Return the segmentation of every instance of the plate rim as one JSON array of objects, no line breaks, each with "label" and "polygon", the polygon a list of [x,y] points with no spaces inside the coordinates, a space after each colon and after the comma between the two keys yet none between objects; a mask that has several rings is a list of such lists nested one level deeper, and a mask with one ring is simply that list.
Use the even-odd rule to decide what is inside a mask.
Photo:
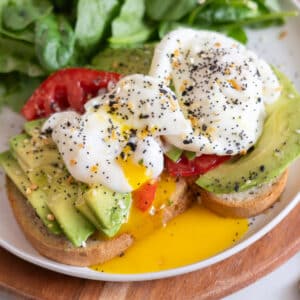
[{"label": "plate rim", "polygon": [[[200,270],[222,261],[238,253],[257,241],[269,232],[285,218],[300,202],[300,190],[287,204],[280,212],[265,225],[253,234],[235,245],[213,256],[195,263],[179,267],[161,271],[132,274],[116,274],[100,272],[84,267],[76,267],[58,263],[41,256],[33,256],[12,245],[4,239],[0,238],[0,246],[21,259],[38,266],[52,271],[71,276],[84,279],[88,279],[100,281],[121,282],[134,282],[161,279],[181,275]],[[39,254],[39,253],[34,249]]]},{"label": "plate rim", "polygon": [[[0,246],[9,252],[21,259],[42,268],[66,275],[84,279],[88,279],[100,281],[121,282],[136,282],[148,280],[156,280],[181,275],[200,270],[220,262],[240,252],[256,242],[268,233],[284,219],[300,202],[300,189],[295,196],[291,199],[288,202],[280,212],[261,228],[245,239],[217,254],[201,261],[179,267],[161,271],[143,273],[133,274],[115,274],[100,272],[84,267],[76,267],[63,264],[53,261],[42,256],[35,250],[27,240],[26,241],[30,246],[39,256],[35,256],[27,252],[21,250],[4,239],[0,237]],[[294,4],[295,8],[300,9],[300,0],[291,0],[289,2]],[[15,218],[13,221],[16,222]]]}]

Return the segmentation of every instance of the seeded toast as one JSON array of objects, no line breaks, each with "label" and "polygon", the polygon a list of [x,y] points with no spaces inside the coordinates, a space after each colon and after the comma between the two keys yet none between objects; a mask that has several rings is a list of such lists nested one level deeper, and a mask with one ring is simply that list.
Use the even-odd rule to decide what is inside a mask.
[{"label": "seeded toast", "polygon": [[259,214],[274,204],[280,196],[285,188],[288,176],[288,172],[286,170],[284,173],[270,182],[258,186],[250,189],[244,192],[240,192],[228,194],[218,194],[212,193],[198,187],[193,186],[193,190],[197,192],[198,198],[203,204],[205,206],[214,212],[222,216],[238,218],[248,218]]},{"label": "seeded toast", "polygon": [[[40,254],[46,257],[61,263],[77,266],[89,266],[107,261],[121,254],[134,243],[134,238],[128,233],[124,233],[111,239],[99,240],[92,236],[87,241],[85,247],[75,247],[63,236],[58,236],[50,233],[35,213],[33,209],[25,198],[18,190],[12,181],[7,176],[7,192],[9,201],[16,219],[27,239]],[[162,222],[166,223],[176,216],[184,212],[191,204],[192,198],[187,191],[187,185],[184,180],[179,179],[176,185],[176,189],[170,199],[172,204],[163,208],[162,217]]]}]

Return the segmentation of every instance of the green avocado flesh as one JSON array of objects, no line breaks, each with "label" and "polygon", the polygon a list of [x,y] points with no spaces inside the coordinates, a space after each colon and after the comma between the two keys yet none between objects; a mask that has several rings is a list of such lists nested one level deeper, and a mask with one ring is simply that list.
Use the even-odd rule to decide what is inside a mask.
[{"label": "green avocado flesh", "polygon": [[4,170],[8,177],[12,180],[34,209],[39,217],[51,233],[56,234],[62,234],[71,241],[73,245],[77,247],[82,246],[87,239],[97,229],[110,237],[114,236],[118,232],[128,215],[131,203],[131,194],[125,194],[115,193],[107,189],[98,187],[89,187],[82,183],[76,182],[64,167],[62,159],[57,149],[50,136],[46,134],[41,134],[40,128],[45,120],[37,120],[25,123],[24,127],[25,133],[14,136],[10,140],[10,150],[0,154],[0,165]]},{"label": "green avocado flesh", "polygon": [[17,159],[21,165],[27,166],[29,170],[30,169],[39,167],[50,164],[56,164],[63,163],[54,143],[53,145],[46,143],[44,138],[32,138],[26,134],[21,134],[16,136],[15,136],[10,139],[10,148],[13,154]]},{"label": "green avocado flesh", "polygon": [[268,116],[265,122],[262,134],[253,150],[244,156],[240,157],[238,160],[234,159],[225,163],[202,176],[197,180],[197,184],[205,190],[215,193],[230,193],[244,191],[256,186],[270,181],[281,174],[300,154],[300,96],[286,76],[276,70],[274,71],[278,77],[283,88],[282,94],[278,100],[267,108]]},{"label": "green avocado flesh", "polygon": [[93,225],[77,210],[74,204],[75,200],[78,195],[78,188],[77,184],[71,184],[64,180],[60,178],[55,180],[52,180],[51,187],[48,192],[47,204],[57,220],[66,236],[74,245],[78,247],[82,245],[84,241],[86,241],[89,236],[94,233],[95,229]]},{"label": "green avocado flesh", "polygon": [[128,217],[131,201],[131,193],[120,193],[114,192],[109,190],[103,186],[97,186],[89,189],[83,196],[85,202],[95,217],[98,222],[99,226],[106,235],[110,237],[115,235],[119,230],[121,226]]},{"label": "green avocado flesh", "polygon": [[29,121],[24,124],[24,130],[29,136],[34,137],[39,137],[41,133],[41,128],[45,121],[45,119],[36,119],[38,120]]},{"label": "green avocado flesh", "polygon": [[196,157],[196,153],[194,152],[188,151],[184,151],[174,146],[172,146],[165,154],[169,159],[176,163],[181,158],[182,154],[189,160],[192,160]]},{"label": "green avocado flesh", "polygon": [[100,70],[115,72],[125,75],[138,73],[143,74],[148,74],[149,72],[155,46],[155,44],[151,44],[145,45],[139,48],[117,49],[110,49],[108,48],[99,53],[92,61],[92,66]]},{"label": "green avocado flesh", "polygon": [[96,217],[93,212],[86,203],[84,197],[83,199],[82,195],[79,195],[76,200],[75,205],[76,209],[92,223],[98,230],[102,231],[103,228],[101,224]]},{"label": "green avocado flesh", "polygon": [[46,202],[47,196],[43,188],[45,186],[39,186],[35,187],[30,181],[24,172],[20,167],[9,151],[0,154],[0,164],[6,173],[9,178],[13,181],[21,193],[27,198],[29,202],[35,210],[37,214],[49,231],[55,234],[59,234],[62,232],[60,227],[56,221],[49,219],[49,215],[51,215],[51,212],[48,207]]},{"label": "green avocado flesh", "polygon": [[181,156],[183,152],[184,151],[174,146],[172,146],[172,147],[165,155],[174,162],[177,162]]}]

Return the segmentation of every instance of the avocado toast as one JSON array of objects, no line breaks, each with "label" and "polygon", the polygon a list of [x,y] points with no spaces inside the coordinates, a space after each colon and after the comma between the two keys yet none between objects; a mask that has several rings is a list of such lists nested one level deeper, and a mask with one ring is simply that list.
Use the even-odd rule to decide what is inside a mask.
[{"label": "avocado toast", "polygon": [[258,142],[250,152],[236,160],[228,161],[218,168],[207,173],[199,178],[196,183],[200,190],[202,202],[208,207],[221,215],[235,217],[249,217],[260,213],[273,204],[280,196],[286,184],[287,178],[287,168],[293,160],[299,156],[300,136],[299,131],[300,99],[299,95],[289,80],[281,72],[275,71],[283,87],[282,95],[278,101],[269,107],[269,115],[265,123],[263,132]]},{"label": "avocado toast", "polygon": [[[23,133],[11,138],[9,151],[1,154],[0,163],[12,181],[8,181],[8,192],[14,213],[27,238],[42,255],[67,264],[85,266],[105,261],[123,253],[134,241],[134,235],[121,229],[127,223],[134,203],[133,193],[125,191],[127,186],[121,191],[111,189],[101,183],[92,182],[98,171],[99,164],[87,164],[84,170],[90,174],[89,182],[77,179],[71,169],[81,162],[71,156],[79,149],[71,148],[75,145],[81,149],[85,148],[85,138],[81,133],[89,125],[86,121],[90,115],[81,116],[72,111],[59,114],[54,104],[50,102],[49,107],[37,107],[42,114],[51,109],[50,119],[41,119],[25,123]],[[260,139],[244,153],[227,157],[228,161],[219,165],[213,165],[214,170],[208,170],[198,178],[177,176],[166,180],[173,182],[174,187],[166,199],[152,205],[145,200],[139,207],[148,214],[159,215],[160,227],[179,213],[183,213],[197,196],[192,196],[190,190],[196,191],[205,205],[220,214],[238,217],[247,217],[260,213],[278,199],[286,183],[286,168],[300,154],[299,137],[299,96],[284,76],[276,72],[278,79],[283,87],[283,93],[278,101],[267,106],[267,116]],[[108,122],[113,126],[107,130],[109,138],[102,138],[107,143],[116,139],[125,132],[129,140],[117,160],[128,162],[127,157],[134,155],[138,145],[136,128],[118,127],[119,120],[112,119]],[[115,91],[124,87],[128,78],[134,83],[135,77],[131,76],[121,80],[106,94],[100,95],[100,99],[109,98],[108,105],[109,114],[117,114],[125,119],[131,114],[135,114],[131,101],[128,107],[129,114],[119,114]],[[146,139],[149,146],[141,152],[155,149],[157,140],[152,141],[147,139],[160,130],[166,131],[165,127],[159,128],[149,128],[140,132],[141,139]],[[167,154],[176,162],[183,155],[190,163],[197,159],[197,154],[190,151],[179,149],[179,156],[177,150]],[[114,50],[118,60],[109,62],[109,69],[121,66],[125,74],[129,58],[117,55],[119,50]],[[176,112],[177,108],[173,92],[159,84],[159,96],[172,95],[170,114]],[[93,99],[86,108],[93,117],[101,108],[101,101]],[[147,165],[147,160],[139,159],[137,164],[125,175],[137,173],[142,181],[139,171]],[[140,122],[145,122],[155,115],[155,111],[148,114],[146,110],[138,115]],[[142,83],[148,89],[157,83],[144,75]],[[157,178],[158,186],[164,181],[164,175],[169,171],[167,167],[163,174]],[[73,134],[79,127],[78,136],[84,141],[73,140]],[[230,89],[242,90],[237,84],[230,81]],[[190,86],[184,86],[183,95],[193,90]],[[152,178],[148,185],[156,188],[157,184]],[[100,118],[107,116],[103,114],[94,119],[94,125]],[[134,57],[141,58],[140,52],[134,52]],[[54,120],[54,116],[62,116],[61,120]],[[205,123],[200,129],[207,131]],[[189,140],[184,140],[185,145],[191,144]],[[145,65],[144,60],[141,66],[144,72]],[[162,108],[168,100],[163,99]],[[130,66],[128,73],[134,72]],[[92,151],[87,149],[87,156]],[[90,139],[96,144],[96,139]],[[154,167],[149,162],[148,167]]]},{"label": "avocado toast", "polygon": [[[131,204],[131,195],[112,192],[102,186],[96,186],[89,188],[80,183],[76,182],[63,166],[60,156],[49,136],[41,134],[40,130],[43,120],[24,123],[25,133],[13,137],[10,141],[11,150],[0,154],[0,163],[9,178],[7,182],[8,195],[15,217],[31,244],[43,255],[54,260],[67,264],[85,266],[104,262],[124,252],[134,242],[134,236],[127,232],[117,235],[122,224],[126,222]],[[183,212],[190,204],[191,198],[187,192],[187,186],[184,180],[177,180],[176,188],[165,208],[161,212],[161,226],[177,215]]]}]

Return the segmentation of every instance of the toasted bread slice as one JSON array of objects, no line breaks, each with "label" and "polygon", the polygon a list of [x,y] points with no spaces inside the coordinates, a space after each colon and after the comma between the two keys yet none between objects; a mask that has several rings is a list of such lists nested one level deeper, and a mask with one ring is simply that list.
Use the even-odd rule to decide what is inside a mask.
[{"label": "toasted bread slice", "polygon": [[[204,190],[198,187],[197,191],[200,195],[201,202],[208,208],[220,215],[227,217],[246,218],[257,215],[261,213],[268,208],[279,198],[285,187],[287,181],[288,173],[286,170],[282,175],[270,182],[248,190],[244,192],[240,192],[228,194],[215,194]],[[195,186],[193,186],[194,192],[195,190]]]},{"label": "toasted bread slice", "polygon": [[[35,213],[33,209],[27,201],[18,190],[11,180],[7,177],[7,191],[9,200],[14,214],[17,221],[24,233],[27,239],[40,254],[46,257],[64,264],[79,266],[89,266],[107,261],[123,253],[129,247],[133,244],[134,239],[129,233],[124,233],[112,239],[106,240],[99,240],[94,237],[90,237],[86,243],[86,247],[75,247],[63,236],[57,236],[50,233]],[[171,206],[164,208],[162,222],[167,222],[179,214],[185,211],[191,203],[192,199],[187,192],[187,184],[182,180],[177,181],[176,189],[171,198],[173,202]]]}]

